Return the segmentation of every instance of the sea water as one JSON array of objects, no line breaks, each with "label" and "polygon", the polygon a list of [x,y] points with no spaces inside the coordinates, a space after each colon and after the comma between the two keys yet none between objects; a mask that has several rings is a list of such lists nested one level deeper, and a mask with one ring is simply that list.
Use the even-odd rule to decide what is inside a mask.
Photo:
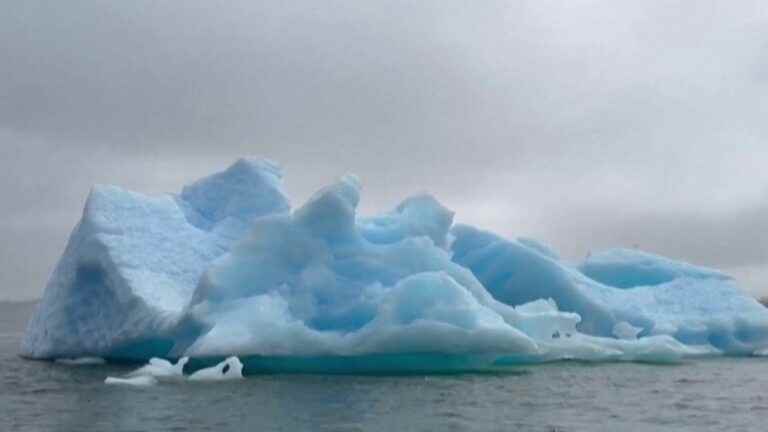
[{"label": "sea water", "polygon": [[104,385],[104,377],[125,375],[138,365],[67,365],[22,359],[18,356],[19,344],[31,304],[0,304],[0,423],[2,431],[177,431],[194,430],[227,431],[293,431],[310,430],[345,431],[623,431],[696,431],[709,430],[748,431],[763,430],[768,412],[768,358],[722,358],[690,361],[677,365],[654,365],[634,363],[591,363],[565,362],[512,368],[504,372],[485,374],[378,376],[332,375],[259,375],[232,382],[200,383],[186,381],[164,382],[146,388]]}]

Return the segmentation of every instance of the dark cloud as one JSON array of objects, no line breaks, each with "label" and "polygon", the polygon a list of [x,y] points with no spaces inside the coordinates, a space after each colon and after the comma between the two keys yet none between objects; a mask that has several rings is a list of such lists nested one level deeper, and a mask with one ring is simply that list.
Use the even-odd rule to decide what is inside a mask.
[{"label": "dark cloud", "polygon": [[768,164],[768,97],[768,12],[761,2],[676,1],[624,4],[608,1],[551,2],[547,1],[489,2],[439,1],[378,3],[346,1],[227,2],[87,1],[51,2],[28,0],[8,4],[0,20],[0,192],[5,208],[0,220],[0,297],[37,296],[75,221],[91,183],[114,183],[146,192],[170,191],[243,155],[258,154],[283,162],[288,189],[299,203],[316,187],[349,170],[361,174],[365,187],[363,212],[389,208],[406,194],[428,189],[457,211],[459,219],[512,235],[537,235],[576,258],[591,248],[633,244],[700,263],[734,269],[755,292],[768,261],[765,247]]}]

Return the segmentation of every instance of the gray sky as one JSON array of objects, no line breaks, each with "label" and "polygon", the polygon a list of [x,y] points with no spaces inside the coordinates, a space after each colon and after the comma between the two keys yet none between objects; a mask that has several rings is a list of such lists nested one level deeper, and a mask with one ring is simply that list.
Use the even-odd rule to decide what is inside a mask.
[{"label": "gray sky", "polygon": [[280,161],[286,172],[286,187],[298,205],[316,188],[349,171],[360,175],[364,184],[363,213],[389,209],[408,194],[427,190],[457,212],[457,220],[483,226],[508,236],[533,236],[553,245],[569,258],[579,258],[591,249],[630,245],[731,272],[754,294],[768,294],[768,8],[764,1],[371,1],[133,1],[129,2],[8,0],[0,17],[0,286],[0,299],[37,298],[77,219],[92,183],[111,183],[147,193],[176,191],[185,183],[226,166],[240,155],[261,155]]}]

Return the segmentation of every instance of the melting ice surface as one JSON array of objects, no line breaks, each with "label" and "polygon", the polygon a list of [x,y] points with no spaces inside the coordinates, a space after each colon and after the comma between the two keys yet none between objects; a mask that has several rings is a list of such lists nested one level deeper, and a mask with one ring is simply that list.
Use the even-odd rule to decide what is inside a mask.
[{"label": "melting ice surface", "polygon": [[[180,194],[149,197],[110,186],[95,186],[24,337],[22,354],[34,358],[102,357],[111,360],[191,357],[190,362],[211,365],[230,356],[239,356],[245,365],[223,363],[200,376],[223,374],[216,367],[248,372],[279,371],[324,372],[436,372],[486,369],[500,365],[569,359],[598,360],[677,361],[685,357],[705,355],[750,355],[768,350],[768,310],[740,290],[731,278],[719,272],[634,250],[618,249],[594,254],[581,264],[564,262],[553,249],[529,238],[509,239],[472,226],[454,224],[454,214],[429,195],[413,195],[388,213],[364,219],[355,215],[361,190],[357,177],[347,176],[317,192],[309,201],[292,211],[281,187],[281,171],[277,165],[266,160],[242,159],[226,170],[186,186]],[[155,359],[147,367],[169,371],[183,368]],[[143,386],[152,373],[125,378]]]}]

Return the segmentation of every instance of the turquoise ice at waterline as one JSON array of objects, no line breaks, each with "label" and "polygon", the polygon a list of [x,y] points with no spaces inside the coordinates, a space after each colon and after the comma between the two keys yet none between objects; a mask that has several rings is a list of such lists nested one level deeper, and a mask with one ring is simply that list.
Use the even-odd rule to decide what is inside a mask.
[{"label": "turquoise ice at waterline", "polygon": [[392,211],[368,219],[355,215],[361,192],[360,180],[350,174],[316,192],[309,201],[292,210],[281,186],[282,174],[278,164],[262,159],[241,159],[229,168],[184,187],[181,193],[150,197],[111,186],[95,186],[23,338],[22,352],[25,357],[44,359],[95,357],[121,361],[189,357],[190,365],[210,366],[236,355],[242,361],[243,372],[319,372],[346,373],[451,372],[492,369],[503,365],[561,360],[673,362],[696,356],[764,354],[768,345],[768,310],[742,291],[730,277],[719,272],[628,248],[593,253],[584,263],[568,263],[548,246],[529,238],[509,239],[477,227],[454,223],[454,213],[427,194],[408,197]]}]

